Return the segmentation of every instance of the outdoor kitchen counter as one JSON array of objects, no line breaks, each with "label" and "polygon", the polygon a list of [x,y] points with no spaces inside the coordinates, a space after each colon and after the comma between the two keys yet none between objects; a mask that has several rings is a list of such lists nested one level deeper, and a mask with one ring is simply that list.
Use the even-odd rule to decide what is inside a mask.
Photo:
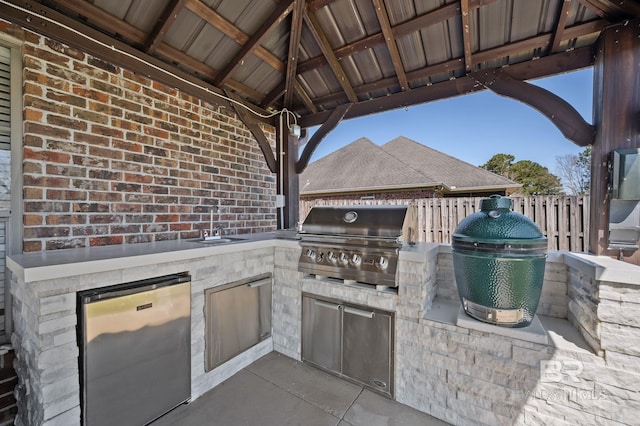
[{"label": "outdoor kitchen counter", "polygon": [[177,240],[146,243],[105,246],[86,248],[68,249],[45,252],[27,253],[8,256],[7,261],[8,268],[24,282],[30,282],[82,275],[126,268],[131,268],[156,264],[186,260],[208,256],[269,247],[273,247],[276,241],[280,244],[297,245],[297,241],[279,239],[275,240],[274,233],[259,233],[233,236],[241,239],[226,243],[214,244],[201,243],[194,240]]},{"label": "outdoor kitchen counter", "polygon": [[[47,252],[27,253],[7,256],[7,267],[24,282],[40,281],[122,269],[126,261],[126,268],[130,268],[191,259],[208,256],[277,246],[288,247],[300,247],[297,239],[276,238],[273,232],[268,233],[245,234],[230,237],[242,238],[231,242],[218,244],[208,244],[190,240],[177,240],[156,242],[58,250]],[[401,249],[400,256],[404,260],[419,261],[424,260],[426,253],[439,247],[435,244],[421,243]]]},{"label": "outdoor kitchen counter", "polygon": [[[304,278],[297,268],[301,247],[295,235],[271,233],[233,236],[247,239],[222,244],[210,245],[187,240],[71,249],[14,255],[8,258],[7,265],[11,272],[11,291],[14,326],[12,342],[16,350],[16,370],[20,379],[16,389],[19,408],[20,424],[47,425],[61,424],[80,425],[79,348],[77,337],[77,292],[187,271],[191,276],[191,395],[194,400],[258,358],[274,350],[300,360],[300,308],[303,283],[322,284],[321,280]],[[205,289],[265,274],[273,273],[274,306],[272,323],[273,335],[214,370],[205,371]],[[426,244],[402,248],[399,258],[418,264],[437,256],[437,245]],[[343,286],[346,293],[359,295],[379,292]],[[377,297],[386,302],[399,296]],[[411,267],[403,273],[413,276]]]}]

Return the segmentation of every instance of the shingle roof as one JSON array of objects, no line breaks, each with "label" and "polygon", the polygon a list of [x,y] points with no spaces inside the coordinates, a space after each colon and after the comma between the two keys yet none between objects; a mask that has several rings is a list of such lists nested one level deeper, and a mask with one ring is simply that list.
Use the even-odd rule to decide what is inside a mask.
[{"label": "shingle roof", "polygon": [[361,138],[342,148],[310,164],[300,176],[300,191],[302,195],[410,189],[434,188],[441,185],[449,192],[514,188],[521,186],[510,180],[499,176],[404,137],[399,137],[379,147],[367,138]]},{"label": "shingle roof", "polygon": [[521,186],[511,180],[478,167],[405,137],[400,136],[379,147],[407,165],[419,171],[426,177],[426,181],[439,181],[449,191],[461,191],[506,188],[515,188]]}]

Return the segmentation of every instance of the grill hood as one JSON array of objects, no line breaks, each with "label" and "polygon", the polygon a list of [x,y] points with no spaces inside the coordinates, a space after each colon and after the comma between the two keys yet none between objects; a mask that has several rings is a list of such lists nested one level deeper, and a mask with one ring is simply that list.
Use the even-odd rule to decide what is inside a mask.
[{"label": "grill hood", "polygon": [[416,227],[416,217],[414,208],[404,205],[392,205],[390,206],[342,206],[332,207],[324,206],[312,208],[302,226],[301,237],[315,235],[354,238],[379,239],[389,239],[410,244],[415,243]]}]

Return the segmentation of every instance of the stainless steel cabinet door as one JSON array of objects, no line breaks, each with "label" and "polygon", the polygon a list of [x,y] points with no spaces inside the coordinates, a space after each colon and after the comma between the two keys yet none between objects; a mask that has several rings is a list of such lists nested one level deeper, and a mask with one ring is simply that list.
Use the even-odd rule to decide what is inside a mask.
[{"label": "stainless steel cabinet door", "polygon": [[257,344],[271,335],[272,277],[268,275],[255,277],[206,290],[205,294],[206,344],[206,372],[211,370]]},{"label": "stainless steel cabinet door", "polygon": [[346,306],[343,313],[343,358],[342,373],[347,376],[380,391],[392,394],[392,372],[393,364],[391,343],[392,339],[392,320],[390,315],[372,311]]},{"label": "stainless steel cabinet door", "polygon": [[342,326],[341,321],[341,305],[304,296],[303,299],[303,307],[302,356],[303,360],[338,373],[341,373],[341,330]]}]

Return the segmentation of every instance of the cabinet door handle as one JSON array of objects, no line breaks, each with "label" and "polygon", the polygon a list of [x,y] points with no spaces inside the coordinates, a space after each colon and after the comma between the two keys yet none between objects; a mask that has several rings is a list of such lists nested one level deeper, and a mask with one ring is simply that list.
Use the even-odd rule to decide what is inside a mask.
[{"label": "cabinet door handle", "polygon": [[372,318],[373,318],[375,313],[372,311],[367,311],[350,307],[345,307],[344,310],[345,313],[349,313],[352,314],[371,319]]},{"label": "cabinet door handle", "polygon": [[314,300],[314,304],[322,307],[334,310],[339,310],[341,305],[331,303],[317,300],[318,299],[312,299]]},{"label": "cabinet door handle", "polygon": [[271,283],[271,278],[267,278],[260,280],[249,283],[248,285],[250,288],[254,288]]}]

